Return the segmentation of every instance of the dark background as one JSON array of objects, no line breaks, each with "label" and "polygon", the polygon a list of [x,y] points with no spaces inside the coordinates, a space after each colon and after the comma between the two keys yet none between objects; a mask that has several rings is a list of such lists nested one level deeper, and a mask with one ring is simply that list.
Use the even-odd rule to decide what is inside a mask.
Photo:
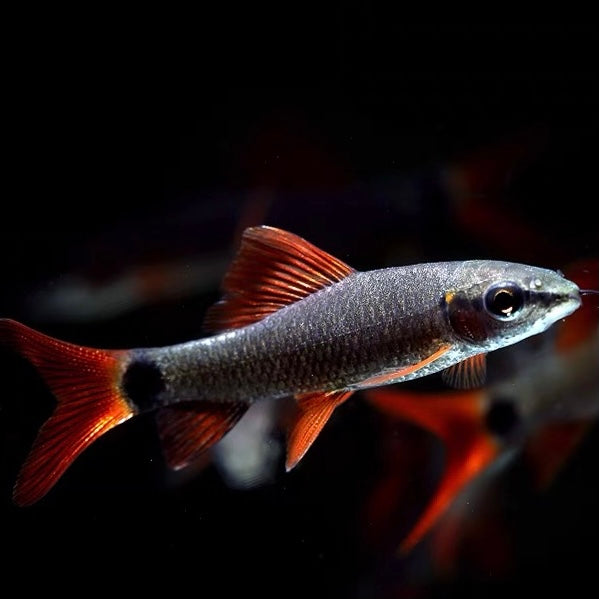
[{"label": "dark background", "polygon": [[[596,28],[582,24],[404,24],[355,4],[326,13],[275,17],[269,26],[256,15],[225,24],[210,17],[191,19],[186,26],[149,25],[140,15],[130,21],[83,19],[76,28],[19,21],[10,50],[4,85],[4,181],[0,237],[2,272],[1,313],[59,337],[91,346],[126,347],[174,343],[201,336],[203,311],[218,297],[218,276],[183,297],[159,299],[108,316],[83,318],[37,311],[40,300],[76,272],[100,284],[141,264],[231,255],[243,225],[263,223],[288,228],[361,269],[418,261],[486,257],[525,261],[555,269],[599,254],[596,219],[597,73],[593,57]],[[205,596],[252,592],[340,597],[405,596],[404,565],[389,564],[389,556],[366,547],[361,538],[360,510],[377,475],[378,416],[355,396],[333,419],[300,468],[259,489],[243,492],[229,489],[210,466],[182,486],[169,485],[152,421],[144,417],[117,428],[82,455],[48,496],[30,509],[17,509],[10,502],[11,486],[39,426],[51,408],[52,399],[27,363],[4,353],[1,370],[6,389],[1,399],[3,576],[22,571],[21,586],[115,590],[117,572],[132,589],[163,583]],[[596,463],[597,431],[593,430],[554,488],[544,498],[510,496],[509,510],[515,530],[515,570],[508,575],[465,567],[448,581],[425,575],[410,596],[462,596],[470,590],[519,592],[530,584],[543,590],[557,583],[589,580],[598,542]],[[486,169],[467,199],[476,210],[463,212],[447,181],[461,168],[479,173]]]}]

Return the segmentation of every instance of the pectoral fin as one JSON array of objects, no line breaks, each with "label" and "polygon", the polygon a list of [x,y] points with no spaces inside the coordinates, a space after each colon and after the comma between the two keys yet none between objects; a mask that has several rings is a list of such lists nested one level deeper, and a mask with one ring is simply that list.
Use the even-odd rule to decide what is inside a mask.
[{"label": "pectoral fin", "polygon": [[446,369],[442,373],[442,378],[445,383],[452,387],[460,389],[468,389],[480,387],[486,382],[486,353],[481,353],[460,362]]},{"label": "pectoral fin", "polygon": [[350,397],[353,391],[339,390],[340,391],[310,393],[297,397],[297,412],[295,420],[290,428],[287,444],[286,470],[290,471],[302,458],[315,440],[335,409]]}]

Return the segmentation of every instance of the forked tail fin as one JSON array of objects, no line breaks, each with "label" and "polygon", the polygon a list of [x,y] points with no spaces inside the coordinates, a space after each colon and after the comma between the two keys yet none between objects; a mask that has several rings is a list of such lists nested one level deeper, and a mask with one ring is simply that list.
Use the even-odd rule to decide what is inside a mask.
[{"label": "forked tail fin", "polygon": [[95,440],[112,428],[135,414],[135,409],[128,403],[119,386],[119,380],[125,364],[128,352],[124,350],[102,350],[76,345],[47,336],[13,320],[0,318],[0,346],[15,350],[32,363],[36,367],[56,398],[57,405],[53,413],[40,429],[28,457],[22,467],[14,488],[13,497],[16,504],[22,506],[31,505],[43,497],[54,485],[79,454]]}]

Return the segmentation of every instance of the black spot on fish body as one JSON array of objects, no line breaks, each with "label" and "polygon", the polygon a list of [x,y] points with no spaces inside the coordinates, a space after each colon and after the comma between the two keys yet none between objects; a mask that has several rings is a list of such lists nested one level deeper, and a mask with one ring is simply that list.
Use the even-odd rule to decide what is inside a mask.
[{"label": "black spot on fish body", "polygon": [[512,436],[517,429],[520,422],[520,416],[513,401],[507,398],[499,398],[494,400],[486,414],[485,419],[487,429],[493,434],[502,439]]},{"label": "black spot on fish body", "polygon": [[158,366],[154,362],[142,359],[131,362],[123,376],[122,386],[123,390],[127,396],[135,405],[141,411],[155,407],[155,401],[157,397],[165,388],[165,383],[161,372]]}]

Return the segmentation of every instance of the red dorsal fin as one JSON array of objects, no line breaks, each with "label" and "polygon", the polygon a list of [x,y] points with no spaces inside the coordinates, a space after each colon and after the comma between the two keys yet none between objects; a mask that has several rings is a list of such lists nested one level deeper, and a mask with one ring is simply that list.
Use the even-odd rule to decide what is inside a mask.
[{"label": "red dorsal fin", "polygon": [[164,408],[158,411],[156,417],[158,429],[167,463],[173,469],[177,470],[185,467],[197,459],[203,452],[222,438],[237,422],[245,412],[248,406],[241,404],[224,404],[211,403],[202,405],[201,410],[187,407],[174,407]]},{"label": "red dorsal fin", "polygon": [[56,398],[57,406],[50,418],[42,425],[18,477],[13,494],[14,502],[21,506],[33,504],[44,496],[56,483],[77,456],[94,441],[114,427],[136,414],[120,390],[119,381],[128,352],[95,349],[69,343],[45,335],[13,320],[0,319],[0,346],[7,346],[19,352],[36,367]]},{"label": "red dorsal fin", "polygon": [[315,440],[335,409],[350,397],[353,391],[339,390],[340,391],[320,392],[310,393],[297,397],[297,416],[290,429],[287,442],[287,449],[286,470],[290,471],[302,458]]},{"label": "red dorsal fin", "polygon": [[367,399],[384,412],[401,419],[412,422],[437,435],[443,442],[446,452],[445,470],[434,495],[416,523],[400,545],[400,551],[404,553],[412,549],[441,517],[458,493],[488,465],[498,454],[498,448],[495,442],[485,429],[485,394],[481,391],[457,391],[435,395],[426,395],[418,392],[387,389],[378,389],[366,392]]},{"label": "red dorsal fin", "polygon": [[346,277],[354,271],[351,267],[296,235],[273,227],[259,226],[246,229],[243,234],[239,251],[224,279],[223,286],[224,298],[208,311],[205,322],[206,330],[213,331],[238,328],[258,321],[285,306],[300,300],[313,293]]},{"label": "red dorsal fin", "polygon": [[442,378],[445,383],[452,387],[460,389],[469,389],[482,386],[485,382],[486,378],[486,353],[481,353],[468,358],[449,367],[442,372]]}]

